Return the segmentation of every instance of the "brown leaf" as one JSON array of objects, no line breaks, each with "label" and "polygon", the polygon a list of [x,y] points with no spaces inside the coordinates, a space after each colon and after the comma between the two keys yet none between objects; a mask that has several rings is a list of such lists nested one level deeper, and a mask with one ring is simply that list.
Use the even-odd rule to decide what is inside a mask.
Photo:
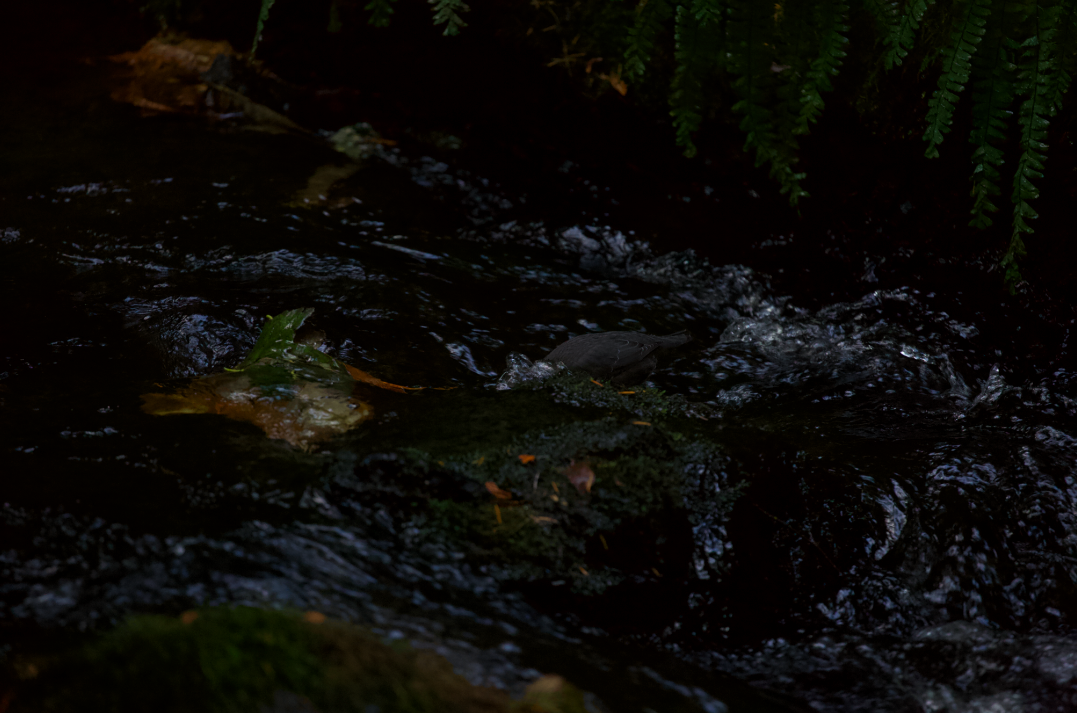
[{"label": "brown leaf", "polygon": [[485,485],[486,489],[498,499],[501,500],[509,500],[513,497],[511,493],[502,489],[492,482],[486,482]]},{"label": "brown leaf", "polygon": [[536,459],[536,455],[522,454],[518,456],[518,457],[522,464],[528,464],[534,462]]},{"label": "brown leaf", "polygon": [[572,485],[581,493],[590,493],[593,484],[595,480],[595,475],[593,471],[586,462],[577,463],[574,461],[570,461],[570,465],[564,470],[564,474]]},{"label": "brown leaf", "polygon": [[644,421],[632,421],[633,425],[647,426],[651,426],[652,424],[648,422]]},{"label": "brown leaf", "polygon": [[303,620],[309,623],[317,625],[324,623],[327,618],[325,614],[315,611],[308,611],[303,615]]},{"label": "brown leaf", "polygon": [[115,100],[133,104],[150,113],[197,112],[204,109],[207,86],[200,76],[212,66],[215,57],[220,54],[235,55],[233,48],[226,42],[212,42],[205,40],[185,39],[176,43],[163,38],[153,38],[137,51],[110,57],[114,61],[127,64],[130,68],[127,84],[115,88],[111,95]]}]

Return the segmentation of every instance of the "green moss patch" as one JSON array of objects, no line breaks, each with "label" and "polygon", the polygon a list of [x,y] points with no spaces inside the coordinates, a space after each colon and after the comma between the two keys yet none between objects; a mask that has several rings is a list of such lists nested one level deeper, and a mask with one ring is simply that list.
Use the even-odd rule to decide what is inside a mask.
[{"label": "green moss patch", "polygon": [[27,670],[44,670],[16,693],[11,711],[96,711],[174,713],[197,711],[208,713],[266,710],[285,693],[295,704],[294,710],[315,710],[323,712],[443,713],[584,713],[580,691],[552,676],[539,679],[522,701],[513,702],[504,691],[473,686],[453,671],[451,665],[439,655],[398,643],[388,644],[360,627],[326,620],[320,613],[304,615],[245,607],[209,609],[186,613],[183,617],[137,616],[51,663],[36,663]]},{"label": "green moss patch", "polygon": [[[467,551],[474,561],[490,565],[502,580],[568,582],[578,594],[598,594],[634,575],[657,581],[669,575],[684,580],[693,551],[691,528],[697,510],[720,520],[732,506],[741,488],[708,488],[701,496],[691,491],[704,477],[718,481],[729,460],[714,444],[624,413],[591,420],[543,426],[501,438],[461,455],[459,445],[446,454],[417,447],[395,451],[392,459],[378,462],[377,471],[382,484],[373,488],[409,500],[410,517],[427,538]],[[364,479],[364,499],[372,496],[371,479]]]}]

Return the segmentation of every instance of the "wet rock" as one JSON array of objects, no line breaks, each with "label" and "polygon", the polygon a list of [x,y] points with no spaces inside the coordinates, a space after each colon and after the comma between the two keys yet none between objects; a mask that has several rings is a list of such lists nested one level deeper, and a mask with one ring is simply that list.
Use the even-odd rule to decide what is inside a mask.
[{"label": "wet rock", "polygon": [[564,369],[561,365],[544,361],[532,362],[527,356],[513,352],[506,359],[506,371],[501,374],[496,385],[497,390],[508,390],[527,383],[541,382],[553,376]]}]

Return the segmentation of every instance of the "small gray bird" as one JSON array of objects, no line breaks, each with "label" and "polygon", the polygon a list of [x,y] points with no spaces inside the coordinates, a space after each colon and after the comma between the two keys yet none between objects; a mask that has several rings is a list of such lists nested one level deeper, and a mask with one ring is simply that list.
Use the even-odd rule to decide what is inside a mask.
[{"label": "small gray bird", "polygon": [[683,345],[692,339],[690,332],[682,331],[664,336],[625,331],[612,331],[586,334],[571,339],[552,350],[542,361],[553,363],[562,362],[568,369],[583,371],[598,379],[608,380],[616,385],[635,385],[646,379],[656,369],[658,353]]}]

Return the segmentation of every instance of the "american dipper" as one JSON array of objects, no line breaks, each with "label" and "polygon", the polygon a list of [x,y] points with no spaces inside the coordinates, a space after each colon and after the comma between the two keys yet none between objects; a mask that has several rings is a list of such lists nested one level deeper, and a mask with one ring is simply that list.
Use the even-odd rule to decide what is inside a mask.
[{"label": "american dipper", "polygon": [[560,362],[570,369],[584,371],[596,378],[607,380],[616,385],[635,385],[646,379],[656,369],[658,352],[681,346],[692,339],[690,332],[682,331],[664,336],[660,336],[637,332],[612,331],[586,334],[574,338],[560,345],[543,358],[544,362],[555,363]]}]

